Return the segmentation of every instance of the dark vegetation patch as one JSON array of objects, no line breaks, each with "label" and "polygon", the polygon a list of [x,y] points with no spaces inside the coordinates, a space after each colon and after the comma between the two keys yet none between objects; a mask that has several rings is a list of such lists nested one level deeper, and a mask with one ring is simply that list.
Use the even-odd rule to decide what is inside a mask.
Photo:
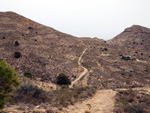
[{"label": "dark vegetation patch", "polygon": [[32,74],[30,72],[26,72],[25,71],[24,76],[29,78],[33,78]]},{"label": "dark vegetation patch", "polygon": [[22,86],[18,89],[17,90],[14,95],[13,97],[16,102],[17,103],[21,103],[19,102],[24,103],[28,103],[37,105],[43,102],[49,101],[50,98],[48,98],[47,93],[45,91],[38,87],[30,84],[26,84]]},{"label": "dark vegetation patch", "polygon": [[123,56],[121,58],[124,60],[128,60],[126,61],[131,60],[131,57],[129,56]]},{"label": "dark vegetation patch", "polygon": [[15,46],[19,46],[19,42],[17,41],[15,41]]},{"label": "dark vegetation patch", "polygon": [[20,52],[14,52],[14,57],[16,58],[20,58],[22,56]]},{"label": "dark vegetation patch", "polygon": [[116,96],[116,103],[114,111],[116,113],[150,113],[150,93],[149,93],[145,91],[138,91],[128,90],[126,91],[119,91]]},{"label": "dark vegetation patch", "polygon": [[71,84],[71,82],[68,76],[63,73],[61,73],[61,75],[60,73],[58,77],[57,75],[57,81],[56,81],[58,85],[67,85]]},{"label": "dark vegetation patch", "polygon": [[43,103],[48,103],[52,106],[59,107],[67,107],[67,106],[83,100],[94,95],[96,91],[96,88],[84,87],[80,87],[72,89],[70,89],[66,87],[58,90],[54,90],[49,92],[45,92],[45,91],[36,86],[34,86],[30,84],[26,84],[22,86],[15,92],[15,93],[10,96],[11,100],[10,104],[18,104],[22,103],[36,105]]}]

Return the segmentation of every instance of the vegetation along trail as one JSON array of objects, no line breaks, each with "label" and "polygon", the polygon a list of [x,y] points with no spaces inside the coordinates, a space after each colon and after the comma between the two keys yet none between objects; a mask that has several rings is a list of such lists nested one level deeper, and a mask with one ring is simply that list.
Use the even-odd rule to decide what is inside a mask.
[{"label": "vegetation along trail", "polygon": [[[95,95],[90,98],[87,99],[82,102],[78,102],[73,105],[68,106],[68,108],[64,108],[64,112],[62,113],[87,113],[85,112],[90,113],[113,113],[113,111],[115,103],[115,97],[118,91],[123,90],[129,90],[130,88],[118,88],[115,90],[110,89],[98,90]],[[150,87],[138,87],[136,88],[131,88],[133,90],[145,90],[149,92],[150,92]]]}]

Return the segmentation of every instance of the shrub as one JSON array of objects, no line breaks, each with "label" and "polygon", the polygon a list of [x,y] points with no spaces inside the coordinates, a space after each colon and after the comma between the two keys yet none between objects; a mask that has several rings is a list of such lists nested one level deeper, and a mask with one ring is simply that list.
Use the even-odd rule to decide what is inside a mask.
[{"label": "shrub", "polygon": [[128,112],[131,113],[144,113],[145,110],[144,109],[142,106],[143,105],[137,104],[139,105],[130,105],[128,108]]},{"label": "shrub", "polygon": [[19,42],[17,41],[15,41],[15,46],[19,46]]},{"label": "shrub", "polygon": [[104,51],[108,51],[108,49],[106,48],[104,48]]},{"label": "shrub", "polygon": [[0,109],[2,109],[4,107],[6,100],[7,95],[11,92],[12,92],[14,88],[18,86],[20,83],[18,79],[16,74],[13,69],[9,67],[5,61],[1,61],[0,64]]},{"label": "shrub", "polygon": [[57,77],[57,84],[60,85],[67,85],[71,84],[71,82],[67,75],[66,75],[62,73],[58,75],[60,76]]},{"label": "shrub", "polygon": [[61,88],[64,89],[68,87],[66,85],[62,85]]},{"label": "shrub", "polygon": [[126,56],[122,56],[122,59],[126,60],[130,60],[132,58],[130,56],[124,57]]},{"label": "shrub", "polygon": [[29,99],[33,104],[38,104],[42,102],[48,101],[49,100],[47,96],[46,97],[46,92],[42,89],[36,86],[30,84],[26,84],[22,86],[16,91],[17,95],[15,98],[16,98],[16,100],[20,102],[21,101],[28,103],[29,103]]},{"label": "shrub", "polygon": [[25,71],[24,76],[29,78],[33,78],[32,74],[30,72],[26,72]]},{"label": "shrub", "polygon": [[15,58],[20,58],[22,56],[20,52],[15,52],[14,55]]},{"label": "shrub", "polygon": [[33,28],[32,27],[28,27],[29,30],[33,30]]},{"label": "shrub", "polygon": [[149,113],[150,109],[149,107],[150,105],[150,95],[148,94],[147,93],[147,92],[143,90],[139,91],[133,90],[135,91],[131,90],[126,90],[128,91],[119,91],[116,96],[116,102],[115,109],[115,113],[117,112],[118,113],[123,113],[121,112],[126,113]]},{"label": "shrub", "polygon": [[121,75],[125,75],[126,74],[122,72]]}]

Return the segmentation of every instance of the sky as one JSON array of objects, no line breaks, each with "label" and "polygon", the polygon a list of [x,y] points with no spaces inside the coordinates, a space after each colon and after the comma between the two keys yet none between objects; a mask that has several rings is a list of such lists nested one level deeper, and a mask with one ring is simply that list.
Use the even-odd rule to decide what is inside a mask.
[{"label": "sky", "polygon": [[37,22],[53,28],[62,32],[73,35],[73,36],[82,37],[89,37],[93,38],[96,37],[102,39],[107,40],[111,39],[123,31],[124,29],[133,25],[139,25],[144,26],[150,28],[150,0],[0,0],[0,11],[3,12],[8,11],[12,11],[17,13]]}]

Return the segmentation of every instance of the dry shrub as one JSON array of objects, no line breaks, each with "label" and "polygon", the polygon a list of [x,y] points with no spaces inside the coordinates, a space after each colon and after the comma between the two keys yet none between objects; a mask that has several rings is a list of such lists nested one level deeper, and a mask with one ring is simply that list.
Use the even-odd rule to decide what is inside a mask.
[{"label": "dry shrub", "polygon": [[116,96],[116,103],[115,107],[114,112],[123,113],[121,112],[128,113],[149,113],[150,111],[150,94],[147,94],[144,92],[141,93],[140,91],[126,90],[128,91],[119,91]]}]

